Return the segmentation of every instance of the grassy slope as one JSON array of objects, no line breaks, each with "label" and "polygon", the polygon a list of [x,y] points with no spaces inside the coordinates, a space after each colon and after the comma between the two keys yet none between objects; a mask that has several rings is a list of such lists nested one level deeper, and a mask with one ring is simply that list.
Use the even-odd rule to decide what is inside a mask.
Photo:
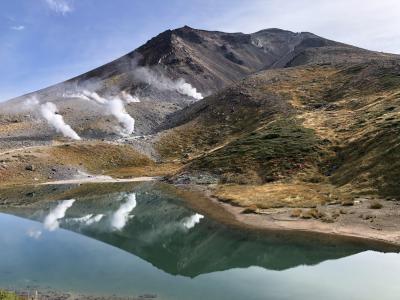
[{"label": "grassy slope", "polygon": [[258,129],[240,138],[213,152],[203,156],[193,161],[189,167],[202,171],[213,170],[222,176],[222,182],[253,183],[259,183],[272,182],[286,177],[292,174],[312,168],[314,163],[320,160],[321,150],[320,152],[321,141],[317,139],[312,130],[301,126],[301,122],[293,118],[286,118],[278,117],[277,119]]},{"label": "grassy slope", "polygon": [[[255,75],[226,90],[204,100],[180,116],[182,125],[165,133],[159,142],[158,147],[165,160],[188,158],[188,164],[183,170],[187,173],[209,173],[219,178],[221,183],[230,184],[218,188],[216,194],[227,200],[248,205],[248,198],[252,198],[259,206],[277,196],[276,188],[268,188],[268,182],[286,184],[287,188],[280,189],[290,197],[303,194],[304,187],[310,187],[320,195],[314,199],[330,200],[340,198],[347,199],[349,195],[366,193],[381,196],[397,198],[400,192],[398,182],[400,174],[399,158],[400,152],[400,64],[394,61],[335,67],[331,66],[309,66],[263,72]],[[251,188],[253,194],[249,192],[249,185],[265,184],[263,189]],[[242,195],[247,195],[246,202]]]},{"label": "grassy slope", "polygon": [[[132,147],[125,145],[119,145],[103,142],[73,142],[59,145],[27,148],[19,150],[7,152],[0,156],[0,182],[4,185],[34,183],[59,179],[70,178],[78,174],[78,171],[94,174],[110,174],[118,177],[122,177],[126,176],[125,171],[129,167],[130,175],[139,176],[152,176],[163,175],[167,173],[172,169],[177,169],[175,165],[160,166],[146,156],[135,151]],[[27,170],[27,166],[33,166],[33,170]]]}]

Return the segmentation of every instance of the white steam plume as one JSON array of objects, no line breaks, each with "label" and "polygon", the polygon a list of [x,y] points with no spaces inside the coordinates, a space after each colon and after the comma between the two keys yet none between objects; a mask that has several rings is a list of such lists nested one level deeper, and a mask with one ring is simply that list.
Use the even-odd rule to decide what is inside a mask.
[{"label": "white steam plume", "polygon": [[100,96],[95,92],[92,92],[87,90],[83,90],[82,92],[84,96],[88,97],[88,98],[93,100],[101,104],[106,104],[107,102],[107,100]]},{"label": "white steam plume", "polygon": [[195,88],[190,84],[186,82],[185,81],[184,79],[180,78],[178,80],[174,82],[176,90],[180,93],[186,95],[187,95],[198,100],[199,100],[203,99],[203,95],[199,92],[198,93],[196,88]]},{"label": "white steam plume", "polygon": [[75,201],[75,199],[71,199],[69,200],[64,200],[53,209],[51,210],[44,220],[44,226],[47,230],[52,231],[56,230],[59,226],[59,220],[63,218],[64,218],[66,211],[72,206]]},{"label": "white steam plume", "polygon": [[36,106],[40,104],[38,100],[35,96],[29,98],[23,102],[23,106],[28,110],[32,109]]},{"label": "white steam plume", "polygon": [[61,133],[66,137],[68,137],[75,140],[81,140],[80,136],[72,129],[70,125],[66,124],[63,118],[60,114],[57,113],[57,108],[55,104],[51,102],[46,102],[45,104],[41,104],[40,107],[40,111],[42,115],[50,125],[54,127],[56,131]]},{"label": "white steam plume", "polygon": [[47,122],[50,125],[56,129],[56,131],[62,133],[66,137],[76,140],[81,140],[80,136],[72,129],[70,125],[66,124],[62,116],[58,112],[57,108],[55,104],[51,102],[47,102],[41,105],[36,97],[32,97],[28,99],[23,103],[25,109],[35,109],[38,107],[41,115]]},{"label": "white steam plume", "polygon": [[112,115],[116,117],[116,118],[123,127],[123,131],[120,133],[128,135],[132,133],[133,133],[134,129],[135,121],[126,111],[123,102],[119,99],[115,99],[109,100],[106,105],[107,105],[107,108]]},{"label": "white steam plume", "polygon": [[[113,97],[110,101],[102,97],[95,92],[92,92],[87,90],[83,90],[79,92],[69,94],[67,93],[62,96],[65,97],[74,97],[89,101],[93,101],[105,107],[105,113],[109,114],[114,116],[122,126],[122,129],[119,133],[122,135],[129,135],[133,133],[134,129],[135,121],[127,112],[124,105],[123,101],[118,97]],[[125,97],[125,101],[131,100],[134,102],[140,102],[139,100],[135,101],[135,100],[130,94],[126,93],[123,96],[121,93],[121,97]]]},{"label": "white steam plume", "polygon": [[87,101],[91,101],[91,99],[82,92],[76,92],[72,93],[64,93],[63,92],[62,97],[67,98],[79,98]]},{"label": "white steam plume", "polygon": [[189,217],[184,220],[183,225],[186,229],[190,229],[192,228],[201,221],[204,217],[203,215],[197,213]]},{"label": "white steam plume", "polygon": [[122,230],[125,226],[127,222],[129,219],[129,214],[136,206],[137,205],[135,192],[133,193],[128,195],[128,197],[127,201],[120,206],[117,211],[114,212],[111,217],[111,225],[114,230]]},{"label": "white steam plume", "polygon": [[128,103],[137,103],[141,102],[139,98],[135,95],[136,96],[133,96],[125,91],[122,91],[121,94],[121,98]]},{"label": "white steam plume", "polygon": [[139,67],[134,70],[134,75],[136,79],[146,83],[152,85],[161,90],[171,90],[179,92],[181,94],[189,96],[198,100],[203,98],[202,94],[195,88],[191,85],[181,78],[174,81],[168,78],[161,74],[159,74],[152,70],[148,68],[143,67]]}]

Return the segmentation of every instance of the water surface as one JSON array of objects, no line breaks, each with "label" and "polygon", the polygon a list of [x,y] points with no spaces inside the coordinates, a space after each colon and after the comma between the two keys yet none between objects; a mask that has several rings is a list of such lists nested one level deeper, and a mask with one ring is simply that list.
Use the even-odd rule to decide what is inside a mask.
[{"label": "water surface", "polygon": [[[375,248],[353,242],[323,242],[312,239],[286,237],[280,234],[266,233],[250,233],[226,227],[188,208],[180,198],[153,184],[146,183],[107,189],[103,186],[87,189],[80,187],[60,187],[34,193],[38,199],[15,206],[4,206],[0,215],[0,287],[23,289],[46,289],[95,295],[113,295],[128,296],[153,295],[160,299],[305,299],[397,299],[400,292],[400,255],[395,253],[383,253],[370,250]],[[32,197],[32,193],[23,193]]]}]

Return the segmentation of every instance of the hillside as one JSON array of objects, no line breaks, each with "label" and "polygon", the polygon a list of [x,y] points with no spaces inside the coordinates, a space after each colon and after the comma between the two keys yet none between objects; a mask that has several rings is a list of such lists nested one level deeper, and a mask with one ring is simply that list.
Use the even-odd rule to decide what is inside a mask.
[{"label": "hillside", "polygon": [[[169,115],[195,102],[197,97],[213,94],[222,88],[260,70],[293,66],[315,63],[342,63],[357,62],[386,57],[390,55],[373,52],[325,39],[310,33],[297,33],[276,29],[263,30],[252,34],[234,33],[227,33],[194,29],[186,26],[175,30],[168,30],[148,41],[145,45],[110,63],[65,82],[0,104],[1,111],[0,122],[2,126],[0,137],[4,142],[10,142],[14,146],[22,145],[45,144],[51,141],[54,131],[24,108],[22,103],[34,95],[40,103],[50,101],[56,104],[59,112],[81,137],[88,139],[114,139],[119,136],[115,129],[118,125],[118,121],[107,113],[104,108],[97,103],[88,102],[85,97],[79,96],[82,92],[91,93],[95,92],[107,99],[119,97],[122,90],[141,102],[127,101],[124,108],[136,121],[134,135],[144,135],[156,133]],[[182,86],[179,77],[192,86]]]},{"label": "hillside", "polygon": [[178,126],[163,133],[157,146],[165,160],[187,160],[186,168],[174,180],[197,180],[189,176],[206,176],[212,182],[243,184],[263,184],[271,182],[296,183],[294,182],[333,184],[345,193],[377,194],[384,197],[398,197],[400,191],[397,182],[398,175],[400,117],[399,113],[400,91],[400,60],[388,60],[352,65],[330,66],[320,65],[263,71],[247,78],[240,82],[177,113],[175,117]]}]

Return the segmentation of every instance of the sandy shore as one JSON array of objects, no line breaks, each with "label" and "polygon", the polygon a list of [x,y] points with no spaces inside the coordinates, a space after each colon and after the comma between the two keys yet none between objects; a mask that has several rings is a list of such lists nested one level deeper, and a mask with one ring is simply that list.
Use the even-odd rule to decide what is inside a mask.
[{"label": "sandy shore", "polygon": [[244,229],[292,233],[295,235],[304,234],[306,239],[308,234],[315,234],[319,235],[323,238],[353,239],[392,251],[400,252],[400,203],[387,201],[382,209],[376,210],[369,208],[369,199],[363,199],[356,205],[349,207],[344,207],[340,205],[331,205],[317,208],[329,211],[336,211],[340,213],[335,221],[331,223],[327,223],[317,219],[304,219],[291,217],[292,208],[281,208],[261,210],[256,213],[244,214],[243,212],[244,208],[220,201],[212,196],[212,192],[205,187],[199,186],[187,186],[179,185],[180,188],[188,192],[198,193],[195,197],[187,195],[185,197],[190,205],[197,210],[223,223],[239,227]]},{"label": "sandy shore", "polygon": [[[399,246],[400,251],[400,224],[397,223],[392,226],[386,226],[380,223],[381,220],[376,220],[378,216],[361,216],[363,212],[355,212],[348,215],[341,215],[339,220],[332,223],[325,223],[319,220],[294,218],[290,217],[290,209],[271,209],[255,214],[242,214],[243,208],[233,206],[229,204],[218,202],[224,209],[234,215],[239,222],[257,228],[265,228],[273,230],[284,230],[295,231],[314,232],[332,235],[336,235],[360,238],[393,244]],[[400,219],[399,215],[396,217]],[[213,201],[218,201],[214,199]]]},{"label": "sandy shore", "polygon": [[74,184],[95,183],[116,183],[133,182],[137,182],[154,181],[158,179],[158,177],[137,177],[121,179],[109,177],[110,176],[90,176],[92,177],[81,178],[52,181],[41,183],[38,185],[53,185]]}]

